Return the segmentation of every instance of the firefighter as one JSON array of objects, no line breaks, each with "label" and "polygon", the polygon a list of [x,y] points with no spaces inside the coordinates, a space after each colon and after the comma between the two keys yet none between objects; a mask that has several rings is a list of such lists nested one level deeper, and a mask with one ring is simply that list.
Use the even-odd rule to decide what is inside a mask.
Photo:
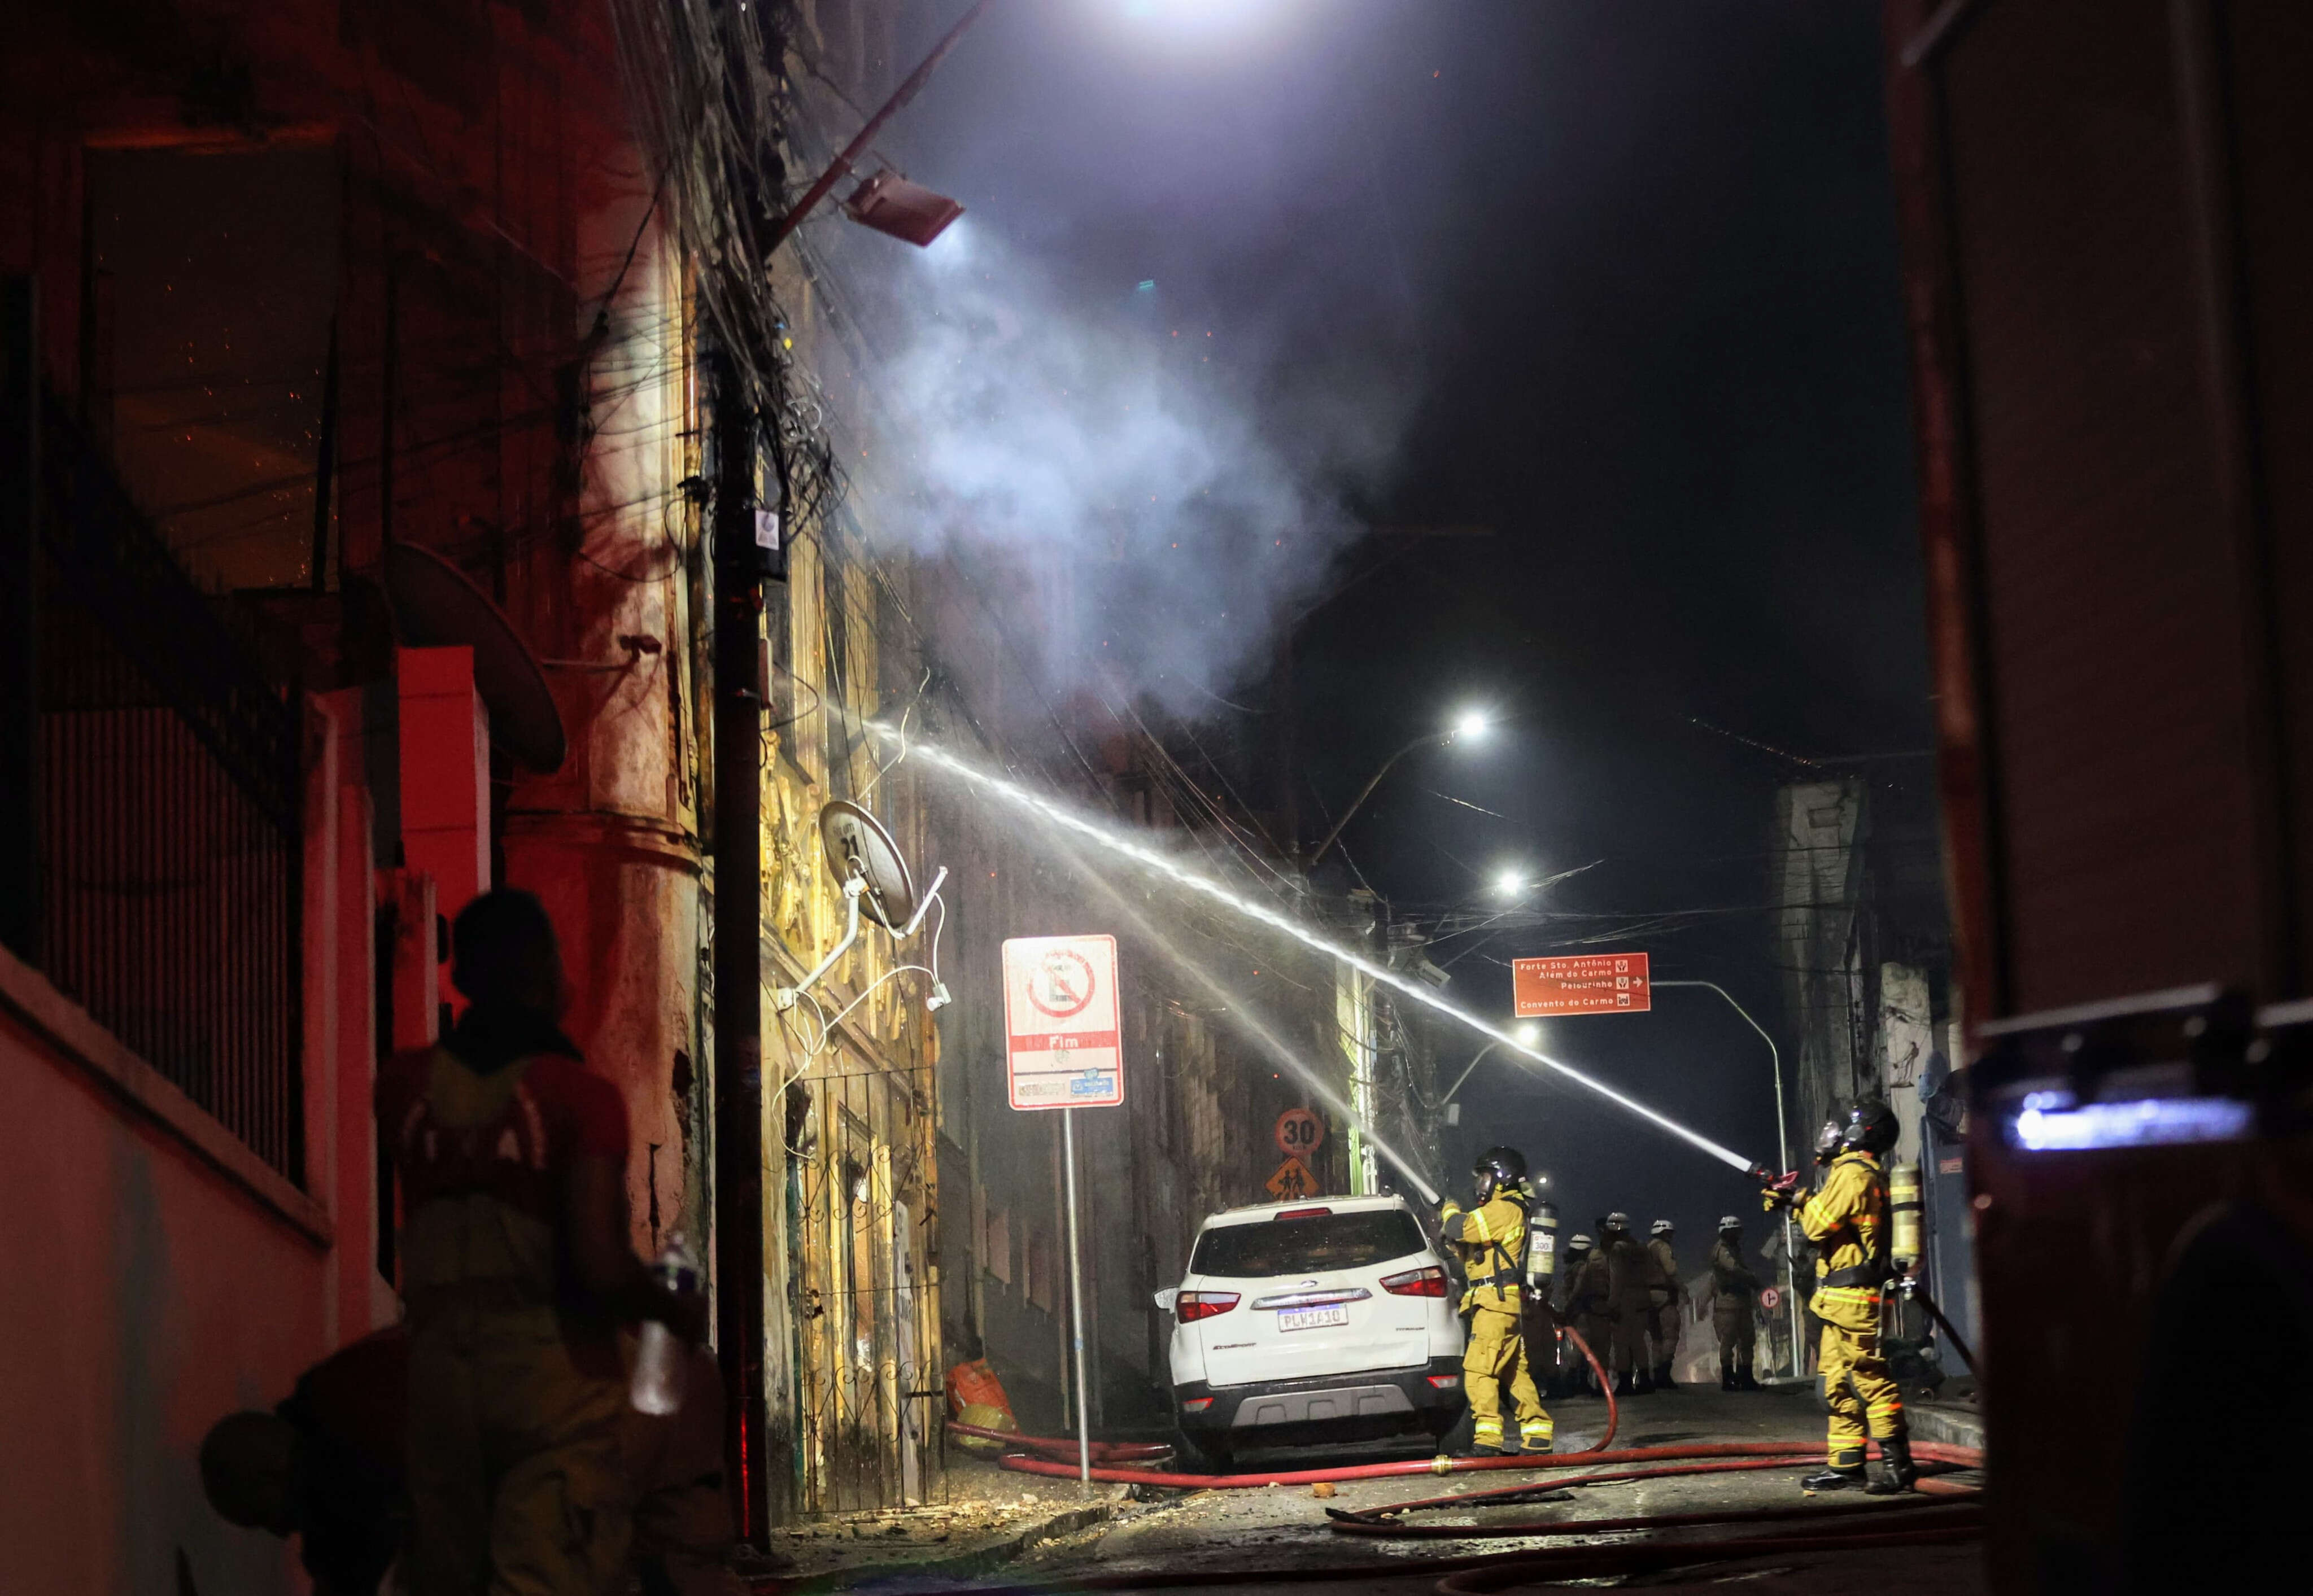
[{"label": "firefighter", "polygon": [[[1468,1286],[1461,1303],[1470,1320],[1464,1361],[1464,1387],[1473,1418],[1474,1451],[1546,1453],[1552,1450],[1552,1421],[1543,1407],[1532,1376],[1522,1326],[1527,1222],[1526,1164],[1516,1149],[1497,1146],[1482,1154],[1473,1166],[1477,1206],[1466,1212],[1449,1197],[1440,1212],[1444,1238],[1461,1248]],[[1518,1444],[1507,1445],[1500,1391],[1508,1384],[1518,1419]]]},{"label": "firefighter", "polygon": [[1612,1316],[1613,1363],[1615,1395],[1648,1394],[1655,1390],[1645,1342],[1652,1305],[1651,1285],[1658,1267],[1648,1250],[1631,1234],[1629,1216],[1618,1212],[1607,1215],[1602,1223],[1602,1246],[1609,1264],[1609,1311]]},{"label": "firefighter", "polygon": [[1755,1333],[1754,1310],[1761,1283],[1744,1261],[1741,1218],[1729,1215],[1719,1221],[1717,1238],[1710,1258],[1712,1323],[1719,1351],[1722,1391],[1761,1390],[1754,1375]]},{"label": "firefighter", "polygon": [[[1843,1128],[1827,1126],[1823,1150],[1834,1148],[1822,1188],[1802,1200],[1786,1186],[1769,1188],[1770,1206],[1793,1201],[1801,1228],[1816,1250],[1816,1288],[1808,1308],[1822,1322],[1819,1366],[1828,1417],[1826,1469],[1801,1482],[1810,1491],[1863,1487],[1875,1495],[1909,1491],[1916,1478],[1899,1389],[1890,1375],[1880,1345],[1882,1287],[1889,1276],[1889,1193],[1880,1158],[1898,1139],[1895,1111],[1883,1100],[1857,1099]],[[1878,1443],[1885,1467],[1883,1478],[1869,1481],[1866,1468],[1867,1436]]]},{"label": "firefighter", "polygon": [[[1599,1361],[1599,1368],[1591,1372],[1593,1380],[1612,1376],[1614,1344],[1614,1318],[1611,1261],[1603,1244],[1594,1244],[1582,1292],[1585,1300],[1584,1315],[1579,1328]],[[1605,1235],[1605,1216],[1598,1216],[1594,1223],[1599,1236]],[[1603,1381],[1597,1394],[1605,1395]]]},{"label": "firefighter", "polygon": [[1653,1383],[1658,1390],[1676,1390],[1671,1371],[1679,1337],[1685,1293],[1679,1277],[1674,1246],[1674,1225],[1667,1217],[1653,1222],[1647,1249],[1656,1274],[1649,1283],[1649,1338],[1652,1345]]},{"label": "firefighter", "polygon": [[452,981],[472,1004],[441,1045],[399,1055],[379,1073],[375,1104],[404,1197],[400,1254],[409,1334],[406,1464],[411,1528],[401,1579],[417,1596],[605,1592],[622,1576],[634,1504],[620,1449],[626,1387],[616,1334],[621,1325],[655,1318],[694,1341],[703,1328],[703,1298],[665,1290],[631,1250],[626,1206],[627,1116],[619,1090],[589,1069],[558,1022],[568,999],[553,927],[534,896],[502,888],[474,899],[455,920]]},{"label": "firefighter", "polygon": [[[1596,1251],[1595,1239],[1587,1233],[1577,1233],[1569,1241],[1562,1275],[1566,1283],[1560,1308],[1560,1323],[1579,1333],[1585,1344],[1597,1346],[1592,1339],[1598,1306],[1602,1302],[1607,1280],[1604,1258]],[[1572,1341],[1561,1337],[1560,1358],[1564,1389],[1569,1395],[1596,1394],[1588,1361]]]}]

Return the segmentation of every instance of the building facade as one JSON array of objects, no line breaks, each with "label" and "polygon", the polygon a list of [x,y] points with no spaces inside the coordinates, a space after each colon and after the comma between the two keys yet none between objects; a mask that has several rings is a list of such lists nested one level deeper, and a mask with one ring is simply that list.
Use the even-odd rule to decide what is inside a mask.
[{"label": "building facade", "polygon": [[[851,124],[795,84],[831,82],[863,104],[893,85],[889,7],[831,2],[758,7],[753,56],[646,31],[687,11],[339,1],[331,4],[33,7],[0,73],[0,276],[6,277],[4,547],[13,628],[5,776],[11,810],[2,1090],[41,1145],[7,1168],[10,1254],[55,1300],[11,1305],[6,1354],[54,1377],[10,1387],[0,1444],[57,1464],[0,1505],[0,1583],[33,1590],[157,1586],[182,1562],[203,1588],[286,1589],[283,1548],[217,1522],[200,1500],[194,1453],[215,1417],[280,1399],[303,1367],[397,1314],[393,1193],[367,1102],[379,1057],[432,1040],[453,1009],[443,931],[468,898],[501,881],[538,891],[561,928],[576,998],[568,1029],[628,1103],[632,1241],[647,1255],[681,1232],[710,1254],[737,1183],[717,1150],[715,1019],[714,352],[740,338],[700,225],[732,197],[678,155],[661,112],[700,60],[755,86],[774,121],[748,175],[787,198]],[[1117,689],[1051,702],[989,617],[977,574],[889,535],[909,504],[905,424],[860,307],[890,290],[889,239],[814,230],[766,272],[752,477],[785,519],[759,646],[764,1433],[774,1516],[903,1506],[942,1490],[941,1376],[984,1352],[1035,1430],[1068,1409],[1066,1207],[1056,1118],[1006,1105],[998,964],[1007,936],[1108,930],[1121,943],[1129,1084],[1123,1109],[1078,1116],[1078,1196],[1095,1424],[1160,1423],[1169,1321],[1153,1307],[1205,1212],[1267,1198],[1277,1116],[1306,1103],[1335,1120],[1315,1171],[1327,1190],[1371,1182],[1327,1101],[1387,1039],[1368,996],[1344,1024],[1331,966],[1151,894],[1148,883],[928,774],[869,723],[926,738],[1159,845],[1246,894],[1302,912],[1297,873],[1161,717]],[[943,897],[912,941],[872,927],[801,997],[785,998],[839,944],[846,907],[818,822],[837,799],[868,809]]]}]

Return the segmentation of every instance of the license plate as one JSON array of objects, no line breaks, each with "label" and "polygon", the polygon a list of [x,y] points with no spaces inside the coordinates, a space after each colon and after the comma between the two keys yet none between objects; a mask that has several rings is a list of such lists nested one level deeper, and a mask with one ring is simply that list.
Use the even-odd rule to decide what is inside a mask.
[{"label": "license plate", "polygon": [[1278,1311],[1278,1327],[1280,1331],[1289,1331],[1324,1327],[1346,1326],[1350,1320],[1347,1307],[1331,1306]]}]

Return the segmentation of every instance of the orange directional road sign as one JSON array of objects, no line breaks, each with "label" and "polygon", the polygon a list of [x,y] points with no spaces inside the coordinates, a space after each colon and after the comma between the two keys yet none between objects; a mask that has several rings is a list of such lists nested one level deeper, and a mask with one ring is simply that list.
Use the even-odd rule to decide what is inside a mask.
[{"label": "orange directional road sign", "polygon": [[1320,1188],[1316,1179],[1298,1158],[1288,1156],[1266,1184],[1266,1189],[1280,1201],[1288,1201],[1316,1195]]},{"label": "orange directional road sign", "polygon": [[1649,954],[1641,952],[1524,959],[1513,960],[1514,1013],[1519,1019],[1596,1013],[1647,1012],[1652,1004]]}]

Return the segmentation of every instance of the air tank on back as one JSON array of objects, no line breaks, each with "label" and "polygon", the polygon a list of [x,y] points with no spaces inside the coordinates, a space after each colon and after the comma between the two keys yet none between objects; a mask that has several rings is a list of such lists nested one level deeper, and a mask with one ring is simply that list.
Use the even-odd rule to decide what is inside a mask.
[{"label": "air tank on back", "polygon": [[1922,1182],[1920,1167],[1914,1162],[1895,1160],[1888,1168],[1891,1215],[1890,1257],[1893,1263],[1901,1271],[1909,1272],[1916,1268],[1922,1254]]},{"label": "air tank on back", "polygon": [[1529,1210],[1527,1249],[1525,1268],[1526,1287],[1543,1301],[1550,1301],[1554,1284],[1560,1214],[1555,1204],[1546,1197],[1534,1200]]}]

